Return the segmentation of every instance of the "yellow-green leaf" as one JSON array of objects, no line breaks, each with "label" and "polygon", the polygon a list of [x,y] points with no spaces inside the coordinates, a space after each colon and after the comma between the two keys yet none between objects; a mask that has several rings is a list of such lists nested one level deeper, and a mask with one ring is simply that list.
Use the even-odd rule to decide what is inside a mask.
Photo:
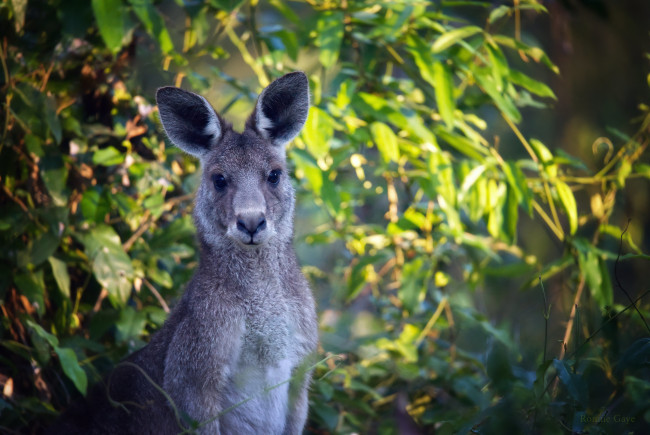
[{"label": "yellow-green leaf", "polygon": [[435,91],[436,101],[440,115],[449,129],[453,128],[454,119],[455,103],[453,96],[453,83],[451,71],[446,65],[440,62],[435,62],[433,65],[433,78],[435,85]]},{"label": "yellow-green leaf", "polygon": [[315,45],[320,47],[319,59],[322,65],[326,68],[330,68],[335,64],[338,58],[344,31],[344,17],[342,12],[335,12],[327,11],[319,16],[316,27],[316,35]]},{"label": "yellow-green leaf", "polygon": [[468,26],[457,29],[452,30],[443,34],[434,42],[432,47],[435,54],[447,48],[461,40],[478,33],[483,31],[480,27],[474,26]]},{"label": "yellow-green leaf", "polygon": [[314,157],[319,158],[325,156],[329,151],[329,142],[333,135],[333,126],[330,116],[324,111],[317,107],[312,107],[310,111],[304,127],[302,131],[302,136],[306,144],[308,149]]},{"label": "yellow-green leaf", "polygon": [[517,70],[510,70],[509,74],[509,78],[511,82],[522,87],[535,94],[541,97],[549,97],[555,99],[557,99],[555,95],[551,89],[545,84],[531,78]]},{"label": "yellow-green leaf", "polygon": [[578,220],[577,205],[572,191],[569,186],[565,183],[559,180],[555,183],[558,194],[560,201],[567,215],[569,222],[571,235],[575,234],[578,226]]},{"label": "yellow-green leaf", "polygon": [[397,137],[389,126],[381,122],[374,122],[371,126],[371,132],[375,143],[385,162],[393,161],[396,162],[399,160],[399,149],[397,141]]}]

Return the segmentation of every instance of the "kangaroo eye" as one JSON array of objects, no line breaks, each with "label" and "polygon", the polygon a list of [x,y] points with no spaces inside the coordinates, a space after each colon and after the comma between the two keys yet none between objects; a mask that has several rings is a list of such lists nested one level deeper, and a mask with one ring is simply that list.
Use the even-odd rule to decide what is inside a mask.
[{"label": "kangaroo eye", "polygon": [[275,185],[277,185],[280,179],[282,172],[281,170],[272,170],[269,175],[267,180],[270,184]]},{"label": "kangaroo eye", "polygon": [[220,191],[226,188],[227,184],[228,184],[225,178],[222,174],[212,174],[212,179],[214,186],[216,190]]}]

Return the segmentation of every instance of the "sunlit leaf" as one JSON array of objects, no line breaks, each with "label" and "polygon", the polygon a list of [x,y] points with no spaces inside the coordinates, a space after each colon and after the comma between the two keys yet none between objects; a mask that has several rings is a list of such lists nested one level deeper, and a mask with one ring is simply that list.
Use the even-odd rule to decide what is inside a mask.
[{"label": "sunlit leaf", "polygon": [[132,23],[127,10],[122,0],[92,0],[91,2],[96,21],[102,38],[107,47],[114,53],[118,52],[124,44],[126,44],[131,38]]},{"label": "sunlit leaf", "polygon": [[399,150],[397,142],[397,137],[389,126],[380,122],[374,122],[371,126],[371,131],[375,142],[385,163],[390,161],[397,162],[399,159]]},{"label": "sunlit leaf", "polygon": [[111,146],[101,149],[94,152],[93,157],[93,163],[97,165],[109,166],[116,165],[123,163],[125,159],[125,154],[119,151],[115,148]]},{"label": "sunlit leaf", "polygon": [[570,230],[570,234],[573,235],[577,231],[578,225],[578,217],[577,206],[574,195],[570,187],[565,183],[561,181],[557,180],[555,184],[558,194],[560,201],[567,215],[569,222]]},{"label": "sunlit leaf", "polygon": [[334,131],[330,116],[324,111],[317,107],[312,107],[309,112],[308,118],[302,131],[302,136],[304,139],[308,149],[314,157],[319,158],[324,156],[328,153],[331,139]]},{"label": "sunlit leaf", "polygon": [[174,46],[166,26],[162,17],[155,8],[150,0],[129,0],[135,13],[143,24],[148,33],[157,40],[160,45],[162,52],[166,54],[170,52],[174,49]]},{"label": "sunlit leaf", "polygon": [[336,62],[338,58],[344,31],[343,22],[344,24],[344,16],[342,12],[334,12],[328,11],[320,14],[317,23],[315,45],[320,48],[319,59],[324,68],[331,68]]},{"label": "sunlit leaf", "polygon": [[82,237],[88,257],[91,259],[93,272],[96,279],[108,292],[109,298],[115,306],[123,306],[129,297],[131,289],[131,279],[133,275],[133,269],[130,258],[124,251],[119,237],[112,227],[105,225],[98,225]]},{"label": "sunlit leaf", "polygon": [[555,95],[551,89],[545,84],[531,78],[519,71],[510,68],[509,73],[509,78],[511,82],[522,87],[535,94],[542,97],[547,97],[557,99]]},{"label": "sunlit leaf", "polygon": [[501,92],[498,87],[498,83],[495,81],[493,76],[487,74],[483,71],[477,71],[474,76],[477,82],[492,99],[495,104],[508,118],[517,123],[521,121],[521,115],[509,96]]},{"label": "sunlit leaf", "polygon": [[444,33],[434,41],[432,48],[434,53],[437,53],[455,44],[459,41],[467,38],[478,33],[482,32],[482,28],[475,26],[468,26],[456,29]]},{"label": "sunlit leaf", "polygon": [[447,65],[440,62],[435,62],[433,65],[433,78],[435,85],[436,102],[441,116],[449,129],[453,128],[454,120],[455,102],[453,96],[453,82],[451,72]]}]

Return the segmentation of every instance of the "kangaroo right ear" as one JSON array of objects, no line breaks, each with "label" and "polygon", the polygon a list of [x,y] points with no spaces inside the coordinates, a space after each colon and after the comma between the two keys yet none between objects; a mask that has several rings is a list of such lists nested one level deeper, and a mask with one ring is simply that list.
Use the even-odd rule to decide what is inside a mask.
[{"label": "kangaroo right ear", "polygon": [[166,134],[174,144],[186,152],[197,157],[201,157],[217,144],[222,134],[222,124],[218,115],[204,97],[175,87],[163,87],[158,89],[156,96],[161,121]]},{"label": "kangaroo right ear", "polygon": [[306,121],[309,109],[309,83],[306,75],[302,72],[294,72],[285,75],[271,83],[259,96],[255,109],[249,121],[260,134],[277,146],[282,146],[293,139],[300,132]]}]

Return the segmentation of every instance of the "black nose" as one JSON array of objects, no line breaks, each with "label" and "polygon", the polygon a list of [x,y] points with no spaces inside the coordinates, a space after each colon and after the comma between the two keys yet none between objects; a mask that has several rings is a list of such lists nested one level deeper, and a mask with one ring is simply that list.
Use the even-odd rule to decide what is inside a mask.
[{"label": "black nose", "polygon": [[251,236],[251,237],[260,231],[266,228],[266,221],[263,215],[261,216],[258,215],[254,216],[241,216],[237,218],[237,228],[241,231]]}]

